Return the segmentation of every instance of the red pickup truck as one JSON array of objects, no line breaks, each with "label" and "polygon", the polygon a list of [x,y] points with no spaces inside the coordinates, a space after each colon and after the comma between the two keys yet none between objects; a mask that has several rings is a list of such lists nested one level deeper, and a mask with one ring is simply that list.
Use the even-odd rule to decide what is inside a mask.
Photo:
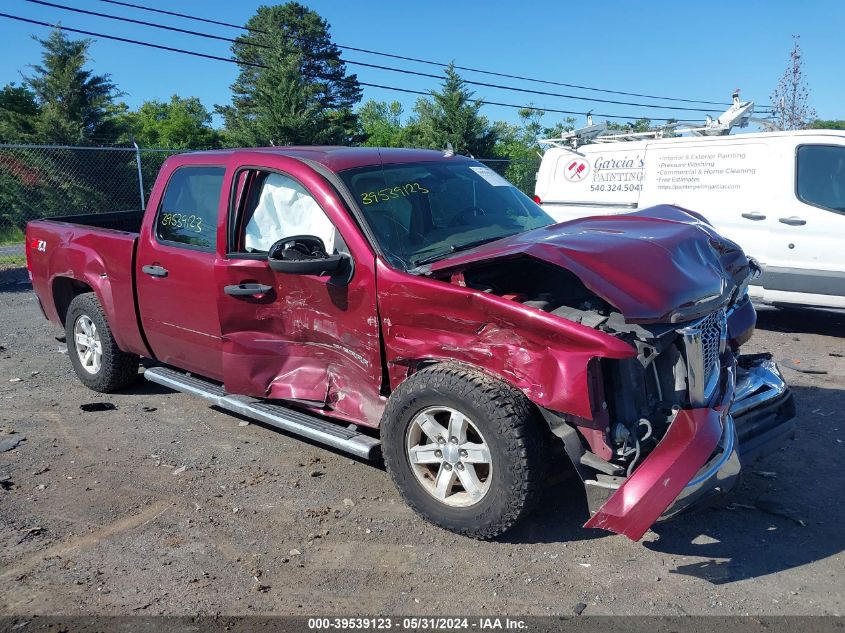
[{"label": "red pickup truck", "polygon": [[591,516],[585,524],[640,538],[652,523],[717,492],[729,491],[742,465],[794,433],[793,398],[768,355],[740,356],[757,320],[745,288],[758,270],[737,245],[723,238],[698,214],[670,206],[556,224],[533,202],[492,170],[467,157],[422,150],[307,147],[213,151],[172,156],[162,168],[145,210],[30,222],[27,228],[27,258],[33,285],[45,316],[65,328],[72,366],[85,386],[104,392],[119,390],[137,378],[142,356],[148,379],[306,438],[367,458],[383,455],[387,470],[407,503],[435,525],[485,539],[505,532],[531,511],[547,472],[572,465],[584,484]]}]

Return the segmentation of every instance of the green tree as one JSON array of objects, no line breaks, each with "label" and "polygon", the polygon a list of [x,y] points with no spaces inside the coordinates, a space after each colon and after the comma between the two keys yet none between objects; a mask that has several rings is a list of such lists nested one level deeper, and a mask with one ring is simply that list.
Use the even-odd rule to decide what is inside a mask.
[{"label": "green tree", "polygon": [[9,83],[0,90],[0,140],[15,142],[32,140],[35,133],[35,123],[39,112],[34,93],[25,86],[17,86],[13,83]]},{"label": "green tree", "polygon": [[650,119],[646,118],[642,118],[632,122],[622,123],[607,121],[606,124],[608,130],[618,133],[643,133],[653,130]]},{"label": "green tree", "polygon": [[194,149],[215,148],[221,146],[221,134],[212,127],[212,115],[196,97],[182,98],[174,94],[168,102],[153,100],[144,102],[137,111],[126,114],[127,135],[142,147],[151,147],[175,149]]},{"label": "green tree", "polygon": [[807,127],[811,129],[819,129],[840,130],[845,129],[845,120],[828,120],[814,119]]},{"label": "green tree", "polygon": [[402,117],[404,112],[402,106],[398,101],[388,102],[369,100],[357,112],[359,128],[359,135],[364,145],[375,147],[415,147],[421,145],[421,135],[419,123],[413,117],[403,124]]},{"label": "green tree", "polygon": [[239,145],[332,144],[351,143],[356,137],[356,120],[352,109],[362,96],[356,75],[348,75],[338,47],[331,41],[328,23],[314,11],[296,2],[289,2],[283,5],[261,6],[247,23],[248,33],[231,46],[235,58],[244,65],[232,87],[232,105],[216,107],[223,117],[228,142]]},{"label": "green tree", "polygon": [[120,131],[115,102],[120,93],[108,75],[97,75],[84,67],[89,60],[88,50],[92,40],[69,40],[58,26],[46,39],[35,38],[43,47],[41,64],[32,66],[34,74],[25,78],[26,84],[33,92],[39,109],[35,124],[35,134],[44,142],[63,144],[79,144],[109,140],[115,141]]},{"label": "green tree", "polygon": [[372,100],[365,102],[357,112],[359,131],[364,145],[375,147],[402,147],[405,133],[402,121],[403,108],[398,101],[389,102]]},{"label": "green tree", "polygon": [[[3,153],[0,174],[0,225],[22,228],[29,219],[126,208],[128,204],[138,204],[135,160],[132,152],[107,152],[68,148],[48,149],[11,149]],[[87,68],[90,40],[69,40],[58,27],[45,39],[37,39],[42,45],[41,64],[32,66],[33,74],[25,79],[25,90],[13,89],[3,91],[3,102],[17,109],[18,121],[30,127],[21,127],[30,141],[68,145],[113,144],[119,139],[125,106],[114,101],[120,93],[107,75],[97,75]],[[8,111],[3,120],[9,121]]]},{"label": "green tree", "polygon": [[422,98],[416,102],[414,124],[418,126],[421,145],[440,150],[450,143],[456,153],[469,154],[478,157],[491,157],[496,143],[496,131],[480,113],[484,101],[474,99],[474,94],[470,91],[452,63],[446,68],[444,81],[440,91],[431,91],[431,98]]},{"label": "green tree", "polygon": [[569,117],[549,127],[543,125],[542,120],[545,115],[543,110],[528,107],[518,110],[519,122],[514,124],[499,121],[494,124],[497,139],[495,147],[495,155],[509,161],[505,163],[490,163],[508,180],[528,195],[533,195],[536,182],[536,174],[539,168],[540,160],[538,140],[542,138],[554,138],[574,128],[575,119]]}]

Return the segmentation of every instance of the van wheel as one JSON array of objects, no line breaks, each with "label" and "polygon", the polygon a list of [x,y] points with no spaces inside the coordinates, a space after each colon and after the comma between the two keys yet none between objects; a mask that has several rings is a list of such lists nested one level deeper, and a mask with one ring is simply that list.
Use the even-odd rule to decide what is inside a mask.
[{"label": "van wheel", "polygon": [[137,378],[138,374],[139,359],[137,355],[126,353],[119,349],[104,316],[101,304],[94,293],[85,293],[76,296],[71,302],[65,320],[66,338],[69,357],[78,377],[83,384],[94,391],[109,393],[127,386]]},{"label": "van wheel", "polygon": [[520,391],[481,372],[450,363],[424,368],[405,380],[391,396],[381,421],[382,447],[387,470],[407,504],[428,521],[443,528],[475,538],[488,539],[502,534],[518,523],[534,506],[541,490],[542,459],[544,440],[539,412]]}]

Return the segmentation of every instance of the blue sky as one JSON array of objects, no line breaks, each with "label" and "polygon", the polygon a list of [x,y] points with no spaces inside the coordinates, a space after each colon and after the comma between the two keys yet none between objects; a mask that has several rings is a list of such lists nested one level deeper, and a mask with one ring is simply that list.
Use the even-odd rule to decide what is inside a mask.
[{"label": "blue sky", "polygon": [[[335,43],[441,61],[455,60],[460,65],[614,90],[715,101],[728,100],[734,88],[741,88],[743,97],[764,105],[787,64],[792,34],[801,35],[806,77],[812,91],[810,99],[820,118],[845,118],[840,63],[845,57],[845,1],[812,0],[799,3],[781,1],[650,2],[537,0],[530,2],[435,0],[426,2],[303,0],[329,22]],[[208,107],[229,102],[229,87],[238,72],[235,65],[99,39],[91,49],[95,71],[109,74],[126,94],[124,99],[132,108],[149,99],[167,99],[171,94],[199,97]],[[4,0],[2,12],[75,27],[219,55],[230,54],[226,43],[75,14],[18,0]],[[595,103],[476,87],[476,95],[484,99],[582,112],[588,109],[609,114],[700,119],[704,114]],[[39,59],[39,47],[30,34],[46,35],[47,28],[0,19],[0,82],[20,81],[20,72]],[[242,24],[262,2],[247,0],[131,0],[140,4]],[[57,3],[228,36],[237,35],[235,30],[88,0],[53,0]],[[436,80],[350,66],[360,80],[420,90],[436,87]],[[621,97],[465,73],[465,78],[583,96],[654,103],[640,98]],[[433,67],[348,51],[346,58],[431,72]],[[400,100],[410,112],[415,96],[366,87],[363,99]],[[487,105],[483,112],[491,119],[516,120],[516,110]],[[546,114],[547,124],[565,115]]]}]

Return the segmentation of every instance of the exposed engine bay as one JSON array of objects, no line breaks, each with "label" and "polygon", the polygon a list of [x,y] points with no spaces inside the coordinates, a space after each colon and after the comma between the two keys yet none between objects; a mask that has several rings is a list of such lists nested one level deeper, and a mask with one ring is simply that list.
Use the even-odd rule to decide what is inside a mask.
[{"label": "exposed engine bay", "polygon": [[[521,256],[486,264],[472,265],[451,273],[451,283],[496,295],[606,333],[627,342],[637,350],[637,356],[629,359],[601,359],[590,367],[594,384],[591,393],[596,414],[593,420],[567,419],[577,429],[591,450],[586,457],[589,467],[611,476],[628,476],[657,445],[680,410],[687,407],[705,405],[719,379],[720,359],[726,348],[726,306],[707,316],[688,323],[639,324],[626,322],[625,317],[612,305],[588,289],[574,273],[531,257]],[[731,303],[736,300],[738,293],[734,293]]]}]

